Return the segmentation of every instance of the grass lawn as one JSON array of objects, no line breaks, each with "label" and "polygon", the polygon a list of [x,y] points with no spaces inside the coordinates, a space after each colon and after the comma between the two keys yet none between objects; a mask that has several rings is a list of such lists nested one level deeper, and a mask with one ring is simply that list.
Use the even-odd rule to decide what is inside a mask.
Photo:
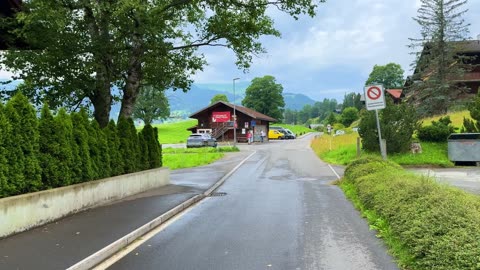
[{"label": "grass lawn", "polygon": [[[352,133],[338,136],[323,135],[313,140],[311,146],[317,155],[323,160],[331,164],[346,165],[357,158],[356,141],[359,133]],[[423,152],[418,154],[412,154],[411,152],[400,154],[395,154],[389,155],[387,152],[387,158],[403,166],[431,166],[450,167],[454,164],[448,160],[447,151],[447,143],[439,143],[421,142]],[[380,156],[380,153],[367,153],[362,150],[361,155],[362,157],[367,155]]]},{"label": "grass lawn", "polygon": [[173,170],[183,168],[195,167],[209,164],[223,157],[225,152],[237,152],[240,150],[236,147],[219,147],[215,148],[209,147],[203,148],[167,148],[162,150],[163,158],[162,157],[164,167],[167,167]]},{"label": "grass lawn", "polygon": [[[469,110],[465,110],[463,111],[449,113],[448,116],[450,116],[450,120],[452,121],[452,125],[456,128],[461,128],[463,125],[463,119],[464,117],[470,119],[471,119]],[[438,115],[440,116],[436,116],[422,119],[422,125],[424,126],[431,125],[431,120],[437,121],[442,117],[447,115]]]},{"label": "grass lawn", "polygon": [[160,144],[165,144],[186,143],[186,140],[191,133],[191,132],[186,129],[197,125],[197,119],[192,119],[188,120],[174,123],[160,124],[154,124],[153,126],[158,128],[159,138]]}]

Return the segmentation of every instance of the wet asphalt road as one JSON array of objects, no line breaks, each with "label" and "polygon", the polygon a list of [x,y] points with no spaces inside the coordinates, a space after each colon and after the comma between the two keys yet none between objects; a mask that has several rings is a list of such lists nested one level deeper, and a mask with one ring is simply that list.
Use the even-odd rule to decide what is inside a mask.
[{"label": "wet asphalt road", "polygon": [[184,215],[171,225],[110,267],[110,269],[201,269],[207,270],[244,269],[283,269],[287,270],[304,269],[308,270],[312,269],[398,269],[383,244],[368,227],[365,221],[346,199],[339,187],[330,184],[336,177],[329,167],[315,156],[308,144],[311,138],[307,138],[291,141],[281,141],[252,146],[258,151],[228,179],[218,192],[226,192],[227,195],[207,198]]}]

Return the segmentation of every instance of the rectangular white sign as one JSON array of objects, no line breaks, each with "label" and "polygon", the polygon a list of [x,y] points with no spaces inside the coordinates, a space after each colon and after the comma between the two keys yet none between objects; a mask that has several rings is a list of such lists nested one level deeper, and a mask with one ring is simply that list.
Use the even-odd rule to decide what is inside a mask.
[{"label": "rectangular white sign", "polygon": [[385,100],[384,90],[382,85],[369,85],[371,86],[366,86],[364,89],[364,93],[366,105],[367,110],[372,110],[383,109],[386,107]]}]

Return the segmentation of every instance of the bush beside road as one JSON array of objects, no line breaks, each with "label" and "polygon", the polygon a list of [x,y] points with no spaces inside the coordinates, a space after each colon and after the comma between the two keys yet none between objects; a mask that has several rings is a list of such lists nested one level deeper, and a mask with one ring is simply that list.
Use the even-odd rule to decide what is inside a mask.
[{"label": "bush beside road", "polygon": [[431,178],[415,175],[406,171],[395,163],[370,157],[354,161],[346,168],[344,177],[340,184],[345,193],[368,220],[372,228],[378,230],[379,237],[383,238],[402,268],[409,269],[435,269],[439,270],[464,269],[478,269],[480,265],[480,200],[477,196],[471,195],[457,189],[439,184]]}]

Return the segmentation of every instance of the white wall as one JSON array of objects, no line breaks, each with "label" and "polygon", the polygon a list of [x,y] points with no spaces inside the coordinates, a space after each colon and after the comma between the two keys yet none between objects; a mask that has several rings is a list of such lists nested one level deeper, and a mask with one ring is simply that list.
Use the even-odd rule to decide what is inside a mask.
[{"label": "white wall", "polygon": [[155,169],[88,182],[65,187],[32,193],[0,199],[0,237],[4,237],[14,233],[24,231],[30,228],[44,224],[73,213],[104,203],[124,198],[128,196],[136,194],[169,184],[170,180],[170,174],[168,169],[164,168]]}]

